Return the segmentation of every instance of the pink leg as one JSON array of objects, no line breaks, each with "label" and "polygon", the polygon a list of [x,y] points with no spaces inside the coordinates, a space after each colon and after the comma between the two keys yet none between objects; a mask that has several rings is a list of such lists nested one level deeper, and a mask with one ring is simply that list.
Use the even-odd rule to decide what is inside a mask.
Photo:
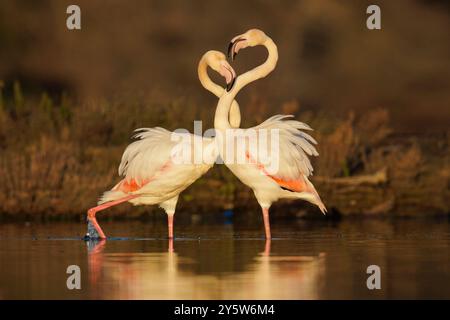
[{"label": "pink leg", "polygon": [[169,239],[168,246],[168,251],[169,253],[173,253],[174,252],[173,239],[171,239],[173,238]]},{"label": "pink leg", "polygon": [[169,239],[173,239],[173,219],[174,215],[173,214],[169,214],[168,217],[168,237]]},{"label": "pink leg", "polygon": [[131,195],[114,201],[108,202],[98,206],[92,208],[88,210],[88,218],[94,226],[98,233],[100,237],[100,238],[105,239],[106,237],[96,219],[95,214],[100,211],[104,210],[110,207],[111,207],[138,197],[138,195]]},{"label": "pink leg", "polygon": [[262,208],[262,211],[264,222],[265,231],[266,239],[271,239],[270,221],[269,220],[269,208]]},{"label": "pink leg", "polygon": [[270,255],[271,245],[271,241],[269,237],[267,240],[266,238],[265,249],[263,253],[263,256],[268,256]]}]

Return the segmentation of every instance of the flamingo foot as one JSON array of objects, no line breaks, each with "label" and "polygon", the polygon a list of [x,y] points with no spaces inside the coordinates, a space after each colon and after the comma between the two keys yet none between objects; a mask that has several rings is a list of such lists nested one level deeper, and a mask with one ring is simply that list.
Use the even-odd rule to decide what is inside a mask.
[{"label": "flamingo foot", "polygon": [[263,251],[263,256],[270,256],[271,246],[271,241],[270,239],[266,239],[264,253]]},{"label": "flamingo foot", "polygon": [[85,241],[89,241],[101,239],[100,236],[91,220],[88,219],[87,222],[87,232],[84,238]]},{"label": "flamingo foot", "polygon": [[88,210],[88,218],[87,223],[88,221],[87,232],[84,238],[85,240],[102,239],[106,239],[106,237],[95,217],[95,211]]},{"label": "flamingo foot", "polygon": [[88,231],[85,237],[84,236],[85,240],[94,239],[106,239],[105,235],[97,221],[95,215],[98,212],[119,204],[130,200],[139,197],[139,195],[129,195],[120,199],[101,204],[88,210],[87,217],[88,215]]}]

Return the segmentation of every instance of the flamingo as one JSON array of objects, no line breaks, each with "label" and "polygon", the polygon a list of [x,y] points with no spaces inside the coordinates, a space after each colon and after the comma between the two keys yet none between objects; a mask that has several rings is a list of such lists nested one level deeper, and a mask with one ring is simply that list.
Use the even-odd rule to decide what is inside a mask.
[{"label": "flamingo", "polygon": [[[223,94],[226,89],[217,84],[212,81],[208,75],[207,70],[209,63],[210,57],[217,55],[214,59],[223,60],[223,53],[216,51],[207,51],[201,59],[198,65],[198,76],[201,83],[204,88],[212,93],[219,98]],[[233,100],[230,110],[229,117],[230,125],[234,128],[239,128],[241,121],[240,107],[236,100]],[[230,81],[230,85],[232,85],[231,81],[233,81],[231,78],[226,81]]]},{"label": "flamingo", "polygon": [[269,74],[275,68],[278,58],[278,51],[274,41],[262,31],[257,29],[251,29],[245,33],[233,38],[229,46],[229,56],[233,59],[240,49],[262,45],[268,49],[268,57],[264,63],[241,75],[235,79],[233,88],[225,93],[219,98],[214,121],[218,143],[218,150],[222,159],[229,159],[230,148],[227,147],[233,143],[229,138],[226,131],[234,131],[233,137],[238,136],[250,137],[252,133],[259,139],[258,133],[265,130],[270,135],[278,133],[278,140],[279,150],[278,154],[270,155],[269,159],[276,160],[279,164],[278,169],[275,173],[269,172],[264,164],[260,162],[257,150],[245,147],[245,163],[239,163],[235,161],[225,162],[227,166],[239,180],[252,189],[262,210],[266,239],[271,239],[271,234],[269,216],[269,209],[273,202],[283,198],[290,199],[302,199],[314,204],[325,214],[326,209],[313,185],[307,178],[312,174],[313,169],[308,156],[319,156],[314,146],[317,142],[308,134],[301,130],[312,130],[307,124],[291,119],[293,116],[276,115],[268,119],[259,125],[248,129],[233,129],[229,122],[228,117],[230,106],[236,95],[244,86]]},{"label": "flamingo", "polygon": [[[96,206],[88,210],[88,232],[85,238],[106,238],[105,234],[98,223],[96,217],[96,213],[121,203],[128,202],[134,205],[152,205],[157,204],[164,209],[168,217],[168,238],[173,239],[173,219],[179,194],[209,170],[217,157],[217,152],[214,138],[207,138],[190,134],[184,135],[183,143],[188,143],[186,147],[194,152],[200,152],[207,160],[197,164],[192,162],[188,163],[174,163],[173,150],[179,142],[173,141],[173,132],[159,127],[137,129],[134,138],[139,139],[129,145],[123,153],[118,173],[124,178],[110,190],[103,193]],[[219,96],[223,94],[224,89],[213,83],[209,77],[206,70],[208,66],[221,75],[226,79],[227,87],[229,91],[233,85],[236,74],[223,53],[216,51],[209,51],[201,58],[198,69],[200,81],[206,89]],[[240,119],[239,106],[235,103],[230,115],[230,120],[239,127]],[[183,134],[177,134],[183,138]]]}]

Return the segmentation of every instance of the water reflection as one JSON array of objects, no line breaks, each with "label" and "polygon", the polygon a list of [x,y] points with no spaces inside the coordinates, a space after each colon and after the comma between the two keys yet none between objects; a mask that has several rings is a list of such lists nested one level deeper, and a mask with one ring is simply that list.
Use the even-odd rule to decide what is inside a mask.
[{"label": "water reflection", "polygon": [[[123,240],[111,240],[87,243],[80,240],[84,230],[82,223],[17,224],[0,224],[0,299],[201,299],[303,299],[450,298],[450,288],[446,284],[450,282],[450,225],[447,220],[401,220],[394,222],[387,220],[374,219],[370,220],[350,220],[339,223],[317,223],[298,220],[288,224],[274,223],[273,234],[278,237],[267,243],[261,237],[260,226],[234,223],[229,225],[207,223],[203,224],[178,224],[178,238],[171,242],[164,238],[167,232],[164,224],[133,222],[105,222],[104,226],[110,235]],[[373,264],[380,266],[382,273],[382,290],[368,290],[366,267]],[[80,265],[82,290],[68,290],[66,269],[71,265]]]},{"label": "water reflection", "polygon": [[[206,271],[199,275],[196,259],[181,249],[178,253],[173,240],[168,240],[166,252],[145,253],[141,252],[113,253],[105,253],[106,241],[96,243],[92,242],[88,244],[89,284],[93,298],[116,299],[315,299],[319,298],[320,279],[325,269],[326,254],[322,252],[316,255],[304,256],[295,256],[271,255],[271,241],[257,241],[264,244],[263,249],[250,260],[244,271],[236,273],[228,271],[214,275]],[[216,259],[223,259],[219,251]],[[246,241],[241,241],[244,246]]]},{"label": "water reflection", "polygon": [[90,286],[94,288],[97,287],[100,276],[103,263],[103,258],[104,256],[103,251],[106,244],[106,240],[102,239],[103,240],[91,240],[86,242],[87,245],[88,255],[89,282]]}]

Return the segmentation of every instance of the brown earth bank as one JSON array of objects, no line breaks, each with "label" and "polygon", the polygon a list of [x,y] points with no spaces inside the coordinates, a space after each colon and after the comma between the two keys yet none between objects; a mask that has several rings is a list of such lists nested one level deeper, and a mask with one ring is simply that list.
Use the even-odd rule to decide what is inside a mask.
[{"label": "brown earth bank", "polygon": [[[156,92],[140,96],[124,96],[109,102],[102,100],[79,102],[63,94],[55,98],[43,93],[40,98],[23,96],[20,84],[16,82],[7,94],[0,90],[0,218],[5,219],[77,219],[83,217],[87,209],[93,206],[100,195],[118,182],[117,168],[122,154],[135,128],[161,126],[171,130],[178,128],[192,128],[193,119],[206,120],[203,129],[207,129],[212,121],[211,108],[201,108],[199,104],[184,97],[174,100]],[[363,112],[342,114],[337,116],[321,112],[303,111],[299,102],[295,99],[269,109],[265,101],[254,99],[242,108],[243,119],[259,110],[255,119],[244,121],[243,128],[253,125],[272,115],[273,109],[282,114],[293,114],[297,120],[304,121],[316,130],[311,133],[318,142],[319,157],[312,159],[315,170],[312,180],[329,210],[331,216],[369,216],[424,217],[449,214],[450,204],[450,132],[430,133],[417,129],[407,133],[392,131],[389,121],[389,114],[384,108],[370,108]],[[217,165],[182,194],[177,211],[203,214],[231,209],[236,211],[253,212],[259,209],[251,191],[234,177],[224,165]],[[316,208],[301,201],[281,201],[273,206],[273,214],[279,217],[290,216],[304,217],[319,216]],[[104,217],[146,218],[162,211],[156,207],[134,207],[124,205],[105,212]]]}]

